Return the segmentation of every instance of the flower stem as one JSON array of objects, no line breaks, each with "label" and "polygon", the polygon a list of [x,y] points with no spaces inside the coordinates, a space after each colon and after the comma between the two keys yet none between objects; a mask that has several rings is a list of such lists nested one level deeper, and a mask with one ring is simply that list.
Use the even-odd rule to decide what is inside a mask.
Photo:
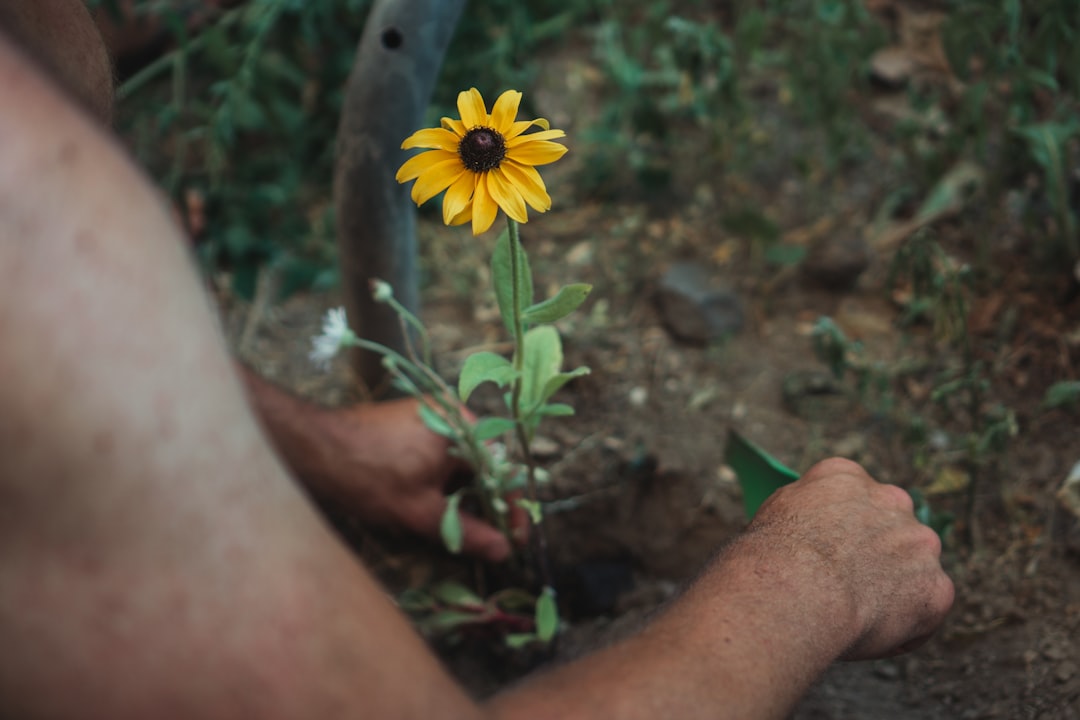
[{"label": "flower stem", "polygon": [[[531,451],[529,434],[521,410],[521,399],[525,351],[524,326],[521,309],[521,283],[519,277],[519,253],[521,249],[518,222],[507,216],[510,246],[510,268],[512,295],[511,300],[515,346],[513,365],[516,375],[512,388],[511,401],[511,410],[515,424],[516,434],[527,469],[527,496],[530,502],[539,508],[536,475],[536,463]],[[541,515],[541,522],[535,524],[531,536],[535,545],[534,552],[541,581],[544,586],[552,586],[552,576],[548,561],[547,542]]]}]

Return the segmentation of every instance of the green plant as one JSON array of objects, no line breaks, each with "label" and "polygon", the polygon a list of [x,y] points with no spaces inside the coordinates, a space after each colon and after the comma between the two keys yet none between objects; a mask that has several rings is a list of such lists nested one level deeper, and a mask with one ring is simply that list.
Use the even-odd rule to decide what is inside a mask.
[{"label": "green plant", "polygon": [[834,377],[840,380],[851,376],[859,402],[886,416],[890,413],[894,404],[892,385],[895,378],[904,368],[890,370],[884,363],[868,359],[861,342],[850,340],[838,325],[830,317],[821,317],[815,323],[811,336],[816,357],[828,366]]},{"label": "green plant", "polygon": [[[510,359],[490,351],[475,352],[464,361],[455,392],[434,370],[427,333],[421,322],[395,299],[387,283],[374,282],[375,300],[388,303],[400,319],[407,346],[405,355],[358,337],[348,328],[342,309],[331,311],[311,355],[317,361],[326,361],[343,347],[357,347],[381,353],[396,388],[421,400],[421,416],[429,429],[452,440],[456,453],[473,467],[475,482],[451,495],[441,522],[442,538],[452,553],[461,551],[462,535],[459,505],[467,495],[478,501],[487,520],[500,529],[515,548],[509,522],[511,502],[526,510],[532,522],[533,556],[542,588],[535,601],[535,640],[549,641],[559,624],[537,485],[542,478],[530,448],[538,427],[546,418],[573,415],[573,407],[551,400],[566,383],[589,372],[585,366],[564,372],[562,341],[553,323],[575,311],[585,300],[592,287],[584,284],[567,284],[546,300],[535,302],[533,277],[520,236],[520,224],[528,221],[526,205],[541,213],[551,208],[551,200],[536,167],[554,162],[566,152],[566,146],[553,141],[565,137],[564,131],[551,129],[546,119],[516,121],[522,94],[511,89],[501,94],[489,113],[479,92],[474,87],[458,96],[460,119],[442,118],[441,127],[418,130],[403,142],[403,149],[425,149],[404,162],[396,175],[399,182],[412,182],[412,200],[421,205],[445,190],[441,209],[446,225],[470,224],[476,237],[490,229],[500,209],[507,214],[507,229],[496,240],[490,266],[497,305],[514,347]],[[488,382],[501,389],[508,414],[470,421],[464,408],[475,390]],[[522,463],[509,462],[490,442],[508,435],[516,439]],[[519,632],[514,642],[524,642]],[[524,487],[525,498],[516,495]]]},{"label": "green plant", "polygon": [[950,419],[959,420],[966,426],[963,445],[968,481],[966,517],[969,530],[974,519],[975,497],[983,476],[993,474],[997,459],[1001,457],[1018,431],[1015,413],[1004,405],[990,402],[989,397],[992,385],[987,366],[978,356],[968,324],[972,274],[968,266],[956,262],[946,254],[928,231],[917,232],[897,253],[890,272],[892,282],[903,281],[909,285],[911,294],[905,319],[908,323],[924,317],[933,324],[933,341],[959,357],[959,364],[940,368],[930,394],[931,401],[940,407]]},{"label": "green plant", "polygon": [[825,158],[828,165],[834,166],[862,156],[866,145],[865,128],[852,111],[852,95],[865,85],[869,58],[874,50],[885,43],[884,29],[869,13],[864,2],[857,0],[797,0],[793,2],[773,0],[767,4],[775,17],[781,42],[786,48],[781,60],[796,116],[825,135],[827,154]]}]

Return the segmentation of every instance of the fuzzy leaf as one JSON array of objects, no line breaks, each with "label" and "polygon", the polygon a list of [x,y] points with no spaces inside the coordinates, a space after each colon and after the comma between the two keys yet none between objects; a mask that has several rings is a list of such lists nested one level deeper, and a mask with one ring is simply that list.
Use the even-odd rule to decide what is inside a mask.
[{"label": "fuzzy leaf", "polygon": [[559,373],[553,377],[549,378],[545,385],[539,401],[544,402],[571,380],[582,376],[589,375],[592,371],[587,367],[582,366],[568,372],[563,373]]},{"label": "fuzzy leaf", "polygon": [[579,283],[565,286],[560,289],[555,296],[527,308],[524,312],[524,321],[534,324],[555,322],[574,312],[585,300],[592,289],[592,285]]},{"label": "fuzzy leaf", "polygon": [[[513,289],[511,271],[511,244],[508,231],[504,230],[496,241],[491,263],[492,277],[498,306],[509,335],[514,336],[514,328]],[[517,276],[519,285],[518,312],[523,312],[532,304],[533,294],[532,276],[527,257],[520,243],[516,243],[513,249],[517,257]]]},{"label": "fuzzy leaf", "polygon": [[442,436],[453,439],[457,437],[457,431],[451,426],[447,420],[432,409],[426,405],[421,404],[419,408],[419,413],[423,422],[431,431]]},{"label": "fuzzy leaf", "polygon": [[543,519],[543,513],[542,506],[539,502],[526,499],[527,498],[519,498],[514,502],[529,514],[531,520],[534,525],[540,525]]},{"label": "fuzzy leaf", "polygon": [[455,606],[459,608],[478,609],[484,609],[484,601],[471,590],[456,582],[447,581],[441,583],[432,590],[434,597],[445,604]]},{"label": "fuzzy leaf", "polygon": [[561,341],[557,330],[549,324],[529,330],[524,336],[524,355],[521,400],[523,409],[534,407],[545,400],[543,393],[548,382],[560,374],[559,372],[563,358]]},{"label": "fuzzy leaf", "polygon": [[508,418],[498,417],[487,417],[478,421],[474,427],[474,434],[478,442],[484,442],[495,438],[507,432],[512,431],[515,427],[514,421]]},{"label": "fuzzy leaf", "polygon": [[511,649],[521,649],[536,641],[538,639],[535,633],[512,633],[507,635],[504,639],[506,646]]},{"label": "fuzzy leaf", "polygon": [[1047,390],[1041,405],[1045,408],[1053,408],[1076,405],[1080,400],[1080,381],[1059,381],[1054,384]]},{"label": "fuzzy leaf", "polygon": [[502,356],[491,352],[478,352],[469,356],[463,365],[458,384],[458,392],[462,402],[467,402],[475,388],[485,382],[494,382],[500,387],[508,384],[514,380],[515,372],[510,362]]},{"label": "fuzzy leaf", "polygon": [[461,552],[463,545],[463,530],[460,516],[458,511],[462,495],[458,492],[449,496],[447,506],[442,516],[440,524],[440,534],[445,545],[451,553],[456,554]]},{"label": "fuzzy leaf", "polygon": [[564,403],[550,403],[541,405],[536,411],[536,414],[540,416],[573,416],[575,413],[574,408]]},{"label": "fuzzy leaf", "polygon": [[545,587],[536,604],[535,619],[538,639],[546,643],[553,639],[558,630],[559,622],[558,609],[555,600],[555,590],[550,587]]}]

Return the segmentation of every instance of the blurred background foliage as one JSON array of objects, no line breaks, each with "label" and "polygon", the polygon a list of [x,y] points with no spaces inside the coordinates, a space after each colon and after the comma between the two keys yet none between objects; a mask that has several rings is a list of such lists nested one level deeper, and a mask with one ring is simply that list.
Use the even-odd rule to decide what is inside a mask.
[{"label": "blurred background foliage", "polygon": [[[489,98],[509,86],[530,93],[543,78],[545,55],[572,47],[592,68],[595,107],[575,133],[578,197],[606,200],[621,196],[675,197],[687,174],[713,178],[751,171],[780,139],[762,126],[778,114],[799,133],[788,138],[789,174],[819,179],[842,175],[849,166],[866,161],[873,125],[867,121],[867,99],[881,81],[872,68],[876,52],[905,39],[889,0],[736,0],[723,4],[694,0],[479,0],[469,3],[448,55],[431,112],[432,120],[453,113],[457,91],[475,85]],[[162,36],[157,54],[121,71],[119,128],[143,163],[178,204],[208,269],[227,270],[236,292],[251,297],[261,268],[274,268],[280,294],[335,284],[334,216],[331,198],[335,138],[346,78],[371,0],[252,0],[214,3],[173,0],[134,0],[135,10],[162,19]],[[1038,262],[1071,269],[1080,256],[1077,240],[1077,99],[1080,95],[1080,3],[1070,0],[939,0],[932,4],[945,18],[934,32],[944,53],[936,81],[905,83],[909,112],[887,128],[897,186],[888,213],[911,213],[962,159],[977,164],[985,173],[984,206],[1010,206],[1032,228],[1031,257]],[[116,11],[116,0],[87,0],[103,12]],[[534,105],[525,114],[544,114]]]}]

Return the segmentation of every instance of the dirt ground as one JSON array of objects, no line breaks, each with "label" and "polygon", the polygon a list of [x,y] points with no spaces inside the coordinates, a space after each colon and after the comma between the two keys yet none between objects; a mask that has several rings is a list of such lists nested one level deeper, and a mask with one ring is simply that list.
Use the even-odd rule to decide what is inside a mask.
[{"label": "dirt ground", "polygon": [[[672,340],[660,322],[649,292],[659,268],[689,248],[671,249],[650,238],[670,238],[673,231],[699,238],[698,252],[715,243],[709,221],[695,227],[678,210],[666,218],[645,218],[637,208],[587,206],[556,211],[527,228],[537,277],[594,281],[598,285],[583,318],[564,327],[568,364],[587,363],[594,373],[566,390],[563,399],[577,407],[578,415],[544,434],[545,464],[554,476],[546,496],[552,500],[576,498],[575,507],[550,517],[553,557],[570,585],[562,594],[571,604],[580,577],[610,569],[615,587],[627,587],[600,610],[568,611],[572,624],[559,646],[559,658],[571,657],[619,631],[629,629],[672,594],[727,539],[744,525],[738,487],[723,461],[725,429],[735,427],[797,469],[834,453],[856,458],[881,480],[915,488],[928,482],[891,426],[842,395],[800,417],[784,401],[784,379],[800,372],[822,373],[807,336],[810,319],[826,313],[859,328],[867,345],[895,346],[895,310],[874,287],[838,295],[807,287],[796,277],[764,299],[736,263],[723,274],[746,289],[748,327],[720,347],[689,347]],[[1021,432],[996,470],[1008,503],[1000,502],[991,488],[979,495],[980,542],[974,550],[954,538],[946,546],[945,565],[958,586],[957,602],[945,626],[925,648],[895,660],[836,666],[800,707],[797,718],[1080,718],[1080,561],[1069,539],[1077,521],[1057,508],[1052,495],[1080,454],[1073,415],[1036,411],[1041,392],[1032,391],[1020,411]],[[348,368],[339,363],[333,375],[319,375],[305,357],[323,310],[337,298],[302,296],[266,313],[244,354],[268,376],[329,404],[353,399]],[[460,296],[449,281],[457,270],[445,270],[427,292],[425,318],[432,327],[449,377],[468,349],[497,340],[499,329],[491,302]],[[359,534],[360,552],[396,591],[463,573],[462,563],[408,539]],[[451,666],[474,693],[487,694],[528,668],[532,660],[510,663],[499,653],[486,665],[484,648],[448,650]],[[467,235],[431,225],[424,228],[425,246],[435,266],[452,257],[465,267],[487,248]],[[638,275],[616,274],[618,254],[640,253],[631,264]],[[934,500],[961,514],[961,498],[944,495]]]},{"label": "dirt ground", "polygon": [[[948,459],[906,442],[895,415],[873,412],[847,391],[800,393],[791,383],[828,376],[813,353],[810,332],[815,319],[827,314],[885,365],[935,356],[927,327],[900,328],[901,308],[885,284],[889,253],[867,241],[869,265],[850,289],[829,288],[804,267],[778,268],[763,262],[743,239],[723,229],[722,215],[735,207],[758,206],[788,236],[818,248],[869,236],[869,224],[891,180],[881,169],[887,142],[883,135],[873,153],[822,187],[795,178],[781,148],[764,153],[756,172],[736,177],[688,162],[663,197],[600,203],[576,197],[572,161],[546,175],[555,208],[522,228],[540,292],[567,281],[593,282],[596,288],[581,314],[562,324],[568,366],[587,363],[594,373],[571,384],[559,398],[577,408],[577,416],[542,429],[542,461],[554,477],[544,496],[554,503],[549,532],[568,627],[553,658],[507,654],[491,642],[439,647],[449,667],[476,695],[490,694],[541,661],[562,661],[634,628],[745,523],[737,483],[723,460],[726,430],[734,428],[798,470],[834,453],[857,459],[882,481],[926,490]],[[1015,410],[1020,432],[980,476],[975,513],[968,523],[963,492],[931,494],[933,506],[957,514],[957,530],[946,540],[944,564],[958,587],[956,605],[942,629],[926,647],[896,659],[834,666],[793,715],[801,720],[855,718],[989,718],[1066,720],[1080,717],[1080,526],[1053,497],[1080,455],[1076,412],[1039,409],[1044,392],[1055,380],[1076,379],[1080,301],[1060,292],[1061,283],[1026,269],[1024,257],[1004,254],[994,261],[1001,274],[978,292],[971,319],[980,352],[994,368],[989,397]],[[503,340],[485,269],[492,241],[428,220],[421,225],[426,323],[432,328],[443,374],[454,378],[468,350]],[[326,404],[342,404],[358,397],[344,361],[329,374],[318,373],[305,357],[324,308],[339,304],[339,297],[305,295],[257,312],[229,301],[226,321],[241,353],[265,375]],[[699,263],[742,300],[746,325],[725,341],[698,347],[672,339],[655,305],[660,274],[678,259]],[[347,529],[360,553],[394,591],[449,577],[471,577],[475,567],[420,542]],[[557,127],[575,111],[573,87],[564,88],[579,56],[551,58],[553,83],[538,93]],[[932,409],[919,376],[893,389],[901,412],[924,413],[944,436],[963,431],[962,419]],[[945,249],[964,260],[993,208],[976,207],[938,227]],[[493,398],[482,397],[477,411],[496,410]]]}]

